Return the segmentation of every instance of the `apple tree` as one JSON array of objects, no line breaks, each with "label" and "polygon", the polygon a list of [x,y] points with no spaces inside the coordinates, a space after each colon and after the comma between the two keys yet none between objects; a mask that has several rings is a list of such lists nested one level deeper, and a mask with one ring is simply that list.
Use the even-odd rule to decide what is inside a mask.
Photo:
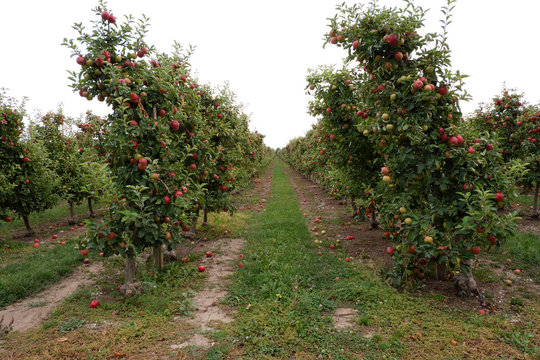
[{"label": "apple tree", "polygon": [[54,190],[58,183],[58,178],[54,175],[52,163],[47,157],[47,152],[40,142],[30,140],[23,132],[24,130],[23,118],[25,114],[24,102],[20,103],[0,92],[0,153],[3,160],[0,166],[0,182],[4,183],[0,197],[0,213],[5,221],[11,221],[12,217],[7,214],[14,213],[22,218],[26,227],[28,237],[34,233],[28,217],[31,213],[43,211],[55,205],[58,200]]},{"label": "apple tree", "polygon": [[136,21],[129,15],[121,24],[102,2],[94,10],[97,19],[92,22],[92,30],[88,32],[82,24],[75,24],[74,28],[78,33],[78,38],[63,41],[72,51],[80,70],[71,73],[72,86],[83,97],[107,102],[112,111],[105,120],[106,131],[101,136],[102,145],[114,180],[115,194],[102,222],[89,224],[88,241],[87,246],[108,255],[120,254],[126,258],[126,265],[124,291],[131,292],[135,271],[134,255],[148,247],[153,248],[155,264],[158,268],[162,267],[162,245],[172,249],[181,239],[182,228],[188,222],[189,209],[197,202],[201,192],[192,169],[185,167],[187,157],[196,152],[202,140],[194,134],[201,121],[198,111],[197,83],[190,77],[189,55],[177,44],[172,54],[157,53],[155,49],[146,44],[144,38],[148,25],[146,18]]},{"label": "apple tree", "polygon": [[371,116],[360,119],[356,125],[360,133],[364,133],[371,139],[382,166],[376,191],[380,196],[378,203],[379,213],[396,246],[387,250],[394,260],[393,281],[398,286],[423,278],[430,272],[446,279],[447,269],[461,271],[458,284],[464,292],[477,290],[471,271],[472,261],[482,248],[492,246],[510,235],[514,227],[514,214],[500,215],[496,209],[507,202],[513,192],[513,180],[504,169],[504,162],[501,156],[481,140],[477,141],[457,131],[462,116],[458,100],[468,98],[463,88],[463,75],[450,71],[450,51],[446,38],[453,0],[444,9],[443,34],[429,33],[422,35],[418,32],[425,22],[425,11],[406,0],[404,9],[380,7],[374,2],[369,5],[339,6],[337,15],[331,19],[327,42],[342,48],[347,52],[347,61],[358,70],[358,95],[367,108],[371,110]]}]

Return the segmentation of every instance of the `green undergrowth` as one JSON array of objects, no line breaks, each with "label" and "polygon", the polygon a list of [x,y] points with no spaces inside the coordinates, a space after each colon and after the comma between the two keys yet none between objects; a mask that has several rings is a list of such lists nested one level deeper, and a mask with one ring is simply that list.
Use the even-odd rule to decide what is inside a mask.
[{"label": "green undergrowth", "polygon": [[79,253],[75,248],[77,243],[74,239],[66,240],[66,245],[61,245],[45,246],[35,249],[29,244],[23,244],[15,242],[2,242],[4,253],[7,244],[20,254],[26,255],[14,262],[10,262],[3,266],[0,264],[0,307],[3,307],[40,291],[59,280],[64,276],[72,272],[74,268],[80,263],[82,259]]},{"label": "green undergrowth", "polygon": [[[321,358],[344,359],[359,358],[368,359],[417,357],[423,358],[428,351],[431,359],[444,359],[461,358],[464,349],[483,343],[477,355],[481,358],[489,354],[508,354],[520,359],[524,351],[510,341],[505,342],[503,334],[516,333],[515,326],[500,316],[481,317],[474,309],[460,310],[445,305],[445,297],[429,296],[425,297],[399,292],[386,284],[377,270],[362,262],[347,262],[339,260],[344,254],[344,249],[331,250],[315,247],[298,205],[298,200],[282,169],[282,162],[275,165],[271,198],[264,213],[259,214],[249,225],[243,266],[235,275],[227,303],[236,307],[238,313],[231,329],[235,346],[241,350],[244,358]],[[358,314],[352,327],[338,330],[333,327],[332,315],[335,309],[343,306],[354,308]]]},{"label": "green undergrowth", "polygon": [[[520,269],[525,271],[524,275],[529,276],[536,282],[540,284],[540,238],[537,234],[519,232],[503,242],[499,250],[493,252],[488,256],[505,264],[512,269]],[[510,258],[510,263],[505,260]]]}]

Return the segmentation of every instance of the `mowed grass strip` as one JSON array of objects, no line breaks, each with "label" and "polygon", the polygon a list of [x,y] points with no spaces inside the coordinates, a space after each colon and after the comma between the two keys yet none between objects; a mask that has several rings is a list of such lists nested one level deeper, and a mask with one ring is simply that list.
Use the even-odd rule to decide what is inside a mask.
[{"label": "mowed grass strip", "polygon": [[[340,302],[336,296],[344,291],[339,283],[359,274],[337,257],[323,250],[323,256],[318,256],[298,204],[298,200],[282,168],[282,163],[278,161],[275,167],[270,200],[264,212],[257,215],[248,228],[247,243],[243,261],[245,266],[238,270],[228,298],[228,303],[237,306],[239,312],[233,331],[237,343],[241,344],[247,356],[287,357],[300,353],[325,355],[332,354],[332,358],[349,358],[351,353],[363,353],[368,347],[370,340],[362,338],[359,333],[336,332],[329,317]],[[401,346],[397,343],[389,353],[399,354]],[[378,353],[380,346],[373,346],[373,354]],[[385,346],[389,345],[384,341],[379,342]]]},{"label": "mowed grass strip", "polygon": [[[535,342],[531,341],[521,347],[520,342],[508,341],[514,336],[528,339],[539,316],[533,315],[536,302],[527,303],[522,310],[532,322],[527,325],[514,324],[502,315],[480,316],[474,308],[461,310],[446,304],[446,298],[433,294],[412,294],[399,292],[385,283],[383,277],[369,264],[356,260],[349,263],[338,259],[345,257],[344,250],[338,246],[337,250],[319,249],[313,243],[298,204],[298,200],[282,169],[283,164],[278,161],[275,166],[272,190],[264,212],[258,213],[247,228],[247,240],[243,259],[238,260],[244,265],[236,272],[227,300],[230,305],[236,306],[237,314],[235,322],[231,324],[229,342],[245,358],[316,358],[349,359],[353,358],[376,359],[424,358],[428,352],[431,359],[445,359],[465,357],[473,358],[504,357],[525,358],[535,352]],[[358,315],[352,327],[341,330],[334,329],[331,316],[334,310],[342,306],[354,307]]]},{"label": "mowed grass strip", "polygon": [[[26,297],[34,294],[46,288],[50,285],[56,282],[64,276],[72,272],[81,259],[79,252],[75,248],[77,243],[75,239],[66,240],[66,245],[43,246],[37,249],[33,249],[29,255],[18,261],[0,267],[0,308],[6,306]],[[31,248],[32,245],[24,245]]]}]

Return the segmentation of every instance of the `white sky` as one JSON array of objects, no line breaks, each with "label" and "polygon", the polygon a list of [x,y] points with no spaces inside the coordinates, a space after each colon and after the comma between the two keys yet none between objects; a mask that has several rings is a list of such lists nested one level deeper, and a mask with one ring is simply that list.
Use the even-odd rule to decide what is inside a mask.
[{"label": "white sky", "polygon": [[[227,81],[252,118],[251,127],[266,135],[266,143],[273,148],[285,146],[291,138],[303,135],[316,120],[306,113],[309,98],[304,92],[307,69],[322,64],[339,63],[346,54],[333,45],[322,50],[322,37],[328,30],[326,19],[335,15],[335,6],[342,0],[178,0],[174,1],[154,0],[112,0],[107,3],[120,22],[126,13],[138,17],[143,13],[150,17],[150,30],[147,42],[156,46],[159,51],[169,52],[174,40],[186,45],[191,44],[198,47],[191,62],[199,77],[199,82],[217,85]],[[0,87],[8,88],[8,94],[17,98],[29,97],[29,112],[54,110],[63,102],[66,115],[77,116],[89,109],[100,115],[108,112],[103,104],[82,99],[68,87],[67,69],[74,70],[78,68],[68,49],[60,45],[64,37],[73,38],[76,33],[70,28],[74,22],[88,23],[97,2],[86,0],[22,0],[12,1],[2,0],[0,4],[1,25]],[[471,76],[466,81],[468,91],[473,95],[473,102],[461,105],[465,114],[474,111],[478,102],[487,102],[502,89],[503,82],[525,93],[526,100],[531,103],[540,102],[540,73],[538,64],[540,60],[539,29],[540,0],[459,0],[449,29],[454,68]],[[438,30],[442,0],[417,0],[416,3],[430,9],[426,23],[430,30]],[[384,0],[383,4],[401,4],[401,1]]]}]

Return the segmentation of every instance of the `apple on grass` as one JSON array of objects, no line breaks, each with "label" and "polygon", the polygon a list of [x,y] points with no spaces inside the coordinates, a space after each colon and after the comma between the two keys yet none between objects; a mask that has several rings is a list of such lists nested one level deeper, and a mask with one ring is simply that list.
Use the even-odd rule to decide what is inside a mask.
[{"label": "apple on grass", "polygon": [[99,306],[100,305],[99,301],[95,300],[93,300],[92,302],[91,300],[90,307],[91,308],[95,308]]},{"label": "apple on grass", "polygon": [[200,265],[199,267],[198,265],[198,271],[200,272],[204,272],[206,270],[204,265]]}]

